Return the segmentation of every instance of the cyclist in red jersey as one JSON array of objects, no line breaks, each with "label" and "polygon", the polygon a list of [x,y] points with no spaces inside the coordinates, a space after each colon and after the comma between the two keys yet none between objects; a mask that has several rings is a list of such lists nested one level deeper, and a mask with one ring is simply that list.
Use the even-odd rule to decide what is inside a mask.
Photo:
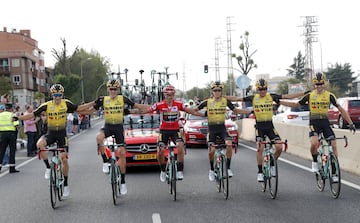
[{"label": "cyclist in red jersey", "polygon": [[148,112],[153,113],[151,112],[158,111],[160,114],[160,132],[158,142],[158,153],[157,155],[161,170],[160,177],[160,182],[165,182],[166,178],[165,170],[166,164],[164,154],[164,149],[168,142],[170,138],[176,145],[178,150],[177,159],[177,179],[181,180],[183,179],[184,159],[184,141],[180,132],[179,120],[180,116],[180,110],[194,115],[203,116],[203,113],[197,112],[192,108],[186,107],[185,104],[180,101],[174,99],[175,94],[175,90],[174,86],[170,85],[166,85],[163,90],[165,99],[150,106]]}]

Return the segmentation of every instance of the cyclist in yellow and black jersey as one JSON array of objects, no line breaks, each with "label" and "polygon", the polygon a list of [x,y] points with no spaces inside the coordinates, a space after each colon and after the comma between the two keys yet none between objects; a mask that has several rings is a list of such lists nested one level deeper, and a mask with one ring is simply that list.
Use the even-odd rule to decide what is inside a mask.
[{"label": "cyclist in yellow and black jersey", "polygon": [[[331,103],[336,107],[337,107],[341,114],[344,119],[349,125],[350,130],[355,133],[356,129],[354,125],[347,112],[337,103],[335,95],[329,91],[325,90],[325,84],[326,78],[323,73],[316,73],[313,79],[313,83],[316,89],[307,94],[300,100],[298,102],[280,101],[281,104],[291,107],[297,107],[305,104],[309,104],[310,114],[310,119],[309,124],[310,130],[309,134],[310,138],[310,151],[313,159],[312,166],[312,171],[316,172],[319,170],[317,162],[317,151],[318,135],[322,132],[325,138],[335,138],[335,134],[331,127],[330,123],[328,119],[328,110]],[[330,141],[336,156],[338,155],[336,145],[336,140]],[[334,176],[332,180],[336,182],[338,176]]]},{"label": "cyclist in yellow and black jersey", "polygon": [[232,155],[232,140],[227,131],[225,126],[226,112],[227,107],[231,110],[237,114],[248,114],[252,111],[248,110],[244,110],[237,108],[228,100],[222,96],[222,91],[225,86],[218,81],[211,84],[212,95],[213,96],[201,102],[195,109],[195,112],[207,107],[206,114],[208,118],[208,137],[209,159],[210,163],[209,178],[210,182],[215,180],[214,167],[213,163],[214,161],[214,157],[215,149],[214,145],[216,141],[216,137],[218,136],[225,141],[227,152],[226,150],[227,165],[229,178],[233,176],[233,172],[230,168],[231,159]]},{"label": "cyclist in yellow and black jersey", "polygon": [[[258,169],[257,180],[261,183],[264,179],[262,167],[262,153],[265,146],[258,142],[264,141],[266,136],[272,141],[280,141],[281,139],[273,124],[272,120],[273,112],[273,108],[274,102],[279,103],[279,100],[283,98],[289,99],[299,97],[304,95],[306,93],[300,93],[284,95],[275,94],[267,92],[268,84],[266,80],[261,77],[256,83],[257,93],[253,95],[242,98],[238,97],[230,96],[225,96],[232,101],[238,101],[251,102],[253,107],[253,111],[255,115],[256,120],[255,131],[255,135],[258,149],[256,154]],[[275,159],[278,159],[282,152],[282,144],[275,144]],[[276,174],[273,164],[271,168],[273,176]]]},{"label": "cyclist in yellow and black jersey", "polygon": [[[59,147],[65,149],[65,152],[61,153],[61,159],[63,164],[64,170],[64,197],[69,196],[68,175],[69,172],[68,155],[69,150],[67,134],[66,133],[67,113],[80,112],[88,110],[92,106],[94,105],[94,102],[87,103],[79,106],[74,104],[69,100],[63,99],[64,89],[61,84],[53,84],[50,89],[50,94],[52,95],[53,99],[42,104],[35,110],[31,113],[29,113],[19,117],[20,120],[27,120],[35,117],[36,116],[40,117],[41,113],[45,112],[47,117],[47,123],[48,131],[45,135],[41,136],[37,143],[37,149],[44,149],[48,145],[50,145],[56,142]],[[40,155],[44,162],[46,167],[45,174],[45,178],[49,180],[50,174],[50,167],[48,159],[48,156],[46,152],[41,152]]]},{"label": "cyclist in yellow and black jersey", "polygon": [[144,105],[135,103],[131,100],[125,96],[119,95],[120,83],[119,81],[114,79],[107,82],[107,87],[109,96],[102,96],[96,99],[95,105],[87,112],[92,113],[102,107],[104,112],[105,125],[98,133],[96,137],[97,144],[98,150],[101,155],[103,162],[103,173],[109,173],[108,159],[104,150],[104,139],[110,136],[114,135],[117,144],[123,145],[119,147],[118,151],[120,162],[121,179],[120,192],[123,195],[127,193],[127,190],[125,182],[126,164],[126,152],[124,138],[124,132],[123,125],[124,115],[128,114],[130,110],[125,109],[126,105],[136,108],[140,110],[149,107]]}]

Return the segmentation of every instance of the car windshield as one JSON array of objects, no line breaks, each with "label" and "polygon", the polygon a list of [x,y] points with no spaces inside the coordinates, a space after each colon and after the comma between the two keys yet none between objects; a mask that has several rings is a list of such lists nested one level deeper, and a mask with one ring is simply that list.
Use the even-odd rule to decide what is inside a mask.
[{"label": "car windshield", "polygon": [[309,105],[307,104],[303,105],[302,105],[298,107],[292,107],[291,110],[293,112],[298,112],[309,111]]},{"label": "car windshield", "polygon": [[349,107],[352,108],[359,108],[360,106],[360,100],[350,100],[349,103]]},{"label": "car windshield", "polygon": [[124,117],[124,123],[123,125],[125,130],[130,129],[134,129],[153,128],[159,128],[160,122],[160,118],[159,114],[145,114],[141,115],[129,114]]}]

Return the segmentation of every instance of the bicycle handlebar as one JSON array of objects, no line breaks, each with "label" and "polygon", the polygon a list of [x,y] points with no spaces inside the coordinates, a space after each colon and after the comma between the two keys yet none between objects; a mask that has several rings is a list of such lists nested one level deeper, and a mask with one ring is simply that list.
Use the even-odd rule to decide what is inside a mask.
[{"label": "bicycle handlebar", "polygon": [[348,145],[348,140],[346,136],[345,135],[342,137],[338,137],[332,138],[328,137],[330,138],[324,138],[322,134],[321,135],[318,140],[319,144],[322,140],[329,142],[328,143],[332,140],[342,140],[342,138],[345,142],[344,148],[346,148]]},{"label": "bicycle handlebar", "polygon": [[40,161],[40,153],[43,152],[47,151],[48,152],[57,152],[55,151],[62,152],[66,152],[64,148],[59,148],[55,147],[57,148],[50,148],[40,149],[38,154],[38,158]]}]

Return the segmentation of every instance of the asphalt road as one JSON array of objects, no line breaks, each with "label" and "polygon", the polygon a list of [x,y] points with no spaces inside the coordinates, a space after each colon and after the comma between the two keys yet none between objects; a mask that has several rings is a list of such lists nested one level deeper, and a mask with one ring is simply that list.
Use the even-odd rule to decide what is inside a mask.
[{"label": "asphalt road", "polygon": [[257,168],[255,161],[254,145],[250,142],[242,142],[232,161],[232,169],[235,175],[231,180],[229,200],[225,200],[221,194],[217,193],[215,183],[208,181],[208,169],[207,150],[203,148],[194,148],[188,149],[185,159],[184,180],[178,183],[178,199],[174,202],[169,194],[167,184],[159,182],[159,171],[158,167],[129,168],[126,178],[128,194],[119,198],[117,207],[112,204],[111,189],[107,177],[101,170],[101,161],[96,152],[95,134],[101,126],[103,122],[93,123],[91,129],[72,137],[70,141],[70,172],[69,181],[71,193],[69,198],[59,203],[55,211],[50,206],[48,181],[44,179],[44,164],[35,157],[29,158],[20,156],[22,151],[17,152],[17,168],[22,172],[15,174],[9,174],[4,170],[0,175],[0,222],[12,223],[25,222],[33,223],[46,222],[111,222],[134,223],[151,222],[156,223],[179,222],[225,222],[229,223],[236,222],[287,222],[359,222],[360,216],[359,209],[360,187],[359,177],[343,172],[343,181],[341,194],[338,200],[331,198],[328,183],[323,193],[319,192],[316,187],[314,174],[310,173],[310,162],[284,153],[279,163],[279,193],[276,199],[272,200],[268,193],[260,192],[260,187],[256,180]]}]

